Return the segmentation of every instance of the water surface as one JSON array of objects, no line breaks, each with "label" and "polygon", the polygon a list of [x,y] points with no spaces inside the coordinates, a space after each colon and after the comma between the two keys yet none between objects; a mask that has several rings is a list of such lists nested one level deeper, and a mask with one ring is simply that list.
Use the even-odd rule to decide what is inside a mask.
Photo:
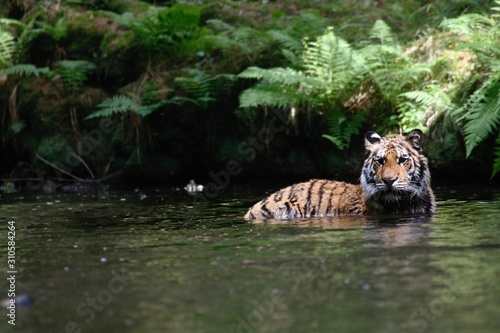
[{"label": "water surface", "polygon": [[[32,305],[16,308],[16,328],[8,324],[5,312],[0,318],[0,331],[35,332],[379,332],[497,332],[500,322],[500,188],[436,187],[437,213],[433,216],[309,218],[284,222],[248,223],[242,218],[247,208],[266,193],[263,188],[228,188],[214,200],[206,201],[172,189],[76,194],[13,195],[1,197],[0,210],[3,229],[0,240],[0,271],[7,276],[7,221],[16,221],[16,293],[30,295],[34,301]],[[7,297],[8,282],[2,278],[0,285],[0,298]]]}]

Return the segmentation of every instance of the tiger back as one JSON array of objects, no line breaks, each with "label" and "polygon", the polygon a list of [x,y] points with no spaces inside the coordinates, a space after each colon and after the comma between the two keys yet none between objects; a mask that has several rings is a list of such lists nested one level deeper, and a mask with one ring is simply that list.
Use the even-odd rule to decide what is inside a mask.
[{"label": "tiger back", "polygon": [[368,153],[363,165],[359,184],[352,184],[336,181],[313,179],[309,181],[292,185],[278,191],[265,198],[249,209],[245,216],[246,219],[286,219],[290,218],[347,215],[406,214],[435,213],[435,200],[430,184],[430,175],[427,158],[422,154],[423,134],[420,130],[414,130],[405,136],[392,136],[380,137],[377,133],[370,131],[365,135],[365,147]]}]

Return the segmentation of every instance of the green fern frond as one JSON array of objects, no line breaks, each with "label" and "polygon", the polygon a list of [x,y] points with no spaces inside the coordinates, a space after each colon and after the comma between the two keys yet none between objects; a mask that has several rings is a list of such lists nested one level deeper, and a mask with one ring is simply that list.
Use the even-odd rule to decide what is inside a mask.
[{"label": "green fern frond", "polygon": [[33,75],[37,77],[41,74],[45,74],[46,75],[50,73],[50,70],[46,67],[43,68],[39,68],[32,64],[18,64],[8,67],[1,71],[2,75],[8,76],[10,75],[29,76]]},{"label": "green fern frond", "polygon": [[366,67],[364,58],[357,51],[353,50],[349,43],[334,34],[333,29],[329,28],[325,34],[321,36],[315,41],[306,43],[303,55],[303,65],[307,76],[317,80],[316,87],[316,91],[322,98],[340,100],[344,100],[348,99],[364,80],[366,75]]},{"label": "green fern frond", "polygon": [[101,117],[109,117],[115,114],[125,113],[129,111],[135,110],[139,107],[135,100],[128,96],[120,95],[116,95],[101,102],[97,107],[101,110],[92,113],[84,119],[89,119]]},{"label": "green fern frond", "polygon": [[399,96],[405,97],[421,105],[425,108],[428,108],[433,106],[439,102],[438,96],[435,94],[430,93],[426,91],[411,91],[409,92],[403,93]]},{"label": "green fern frond", "polygon": [[136,113],[140,115],[142,117],[144,117],[150,114],[155,111],[167,102],[161,101],[151,104],[138,106],[131,110],[131,111]]},{"label": "green fern frond", "polygon": [[[497,17],[478,14],[466,14],[457,18],[445,20],[442,24],[443,27],[453,32],[457,32],[466,36],[468,38],[457,38],[453,40],[458,46],[474,53],[478,58],[481,65],[487,67],[492,64],[497,63],[500,56],[500,48],[498,42],[500,35],[500,21]],[[496,67],[498,70],[498,63]]]},{"label": "green fern frond", "polygon": [[167,102],[161,101],[154,103],[146,105],[142,105],[137,102],[135,97],[131,93],[131,96],[120,95],[116,95],[103,101],[97,106],[100,110],[92,113],[84,119],[85,120],[102,117],[109,117],[116,114],[123,114],[129,112],[133,112],[143,117],[144,117],[155,111]]},{"label": "green fern frond", "polygon": [[451,109],[453,105],[449,95],[443,92],[438,85],[428,85],[425,90],[419,90],[411,91],[404,93],[400,94],[400,96],[412,101],[416,103],[422,109],[435,109],[441,112],[445,112]]},{"label": "green fern frond", "polygon": [[179,85],[191,98],[187,99],[196,103],[194,104],[205,107],[211,102],[215,101],[219,96],[232,86],[235,79],[235,75],[225,73],[213,76],[211,74],[195,69],[187,69],[186,71],[187,76],[176,78],[174,82]]},{"label": "green fern frond", "polygon": [[67,23],[68,22],[66,18],[62,17],[58,19],[54,25],[52,25],[42,22],[38,22],[38,25],[41,27],[42,31],[46,33],[51,36],[54,40],[58,41],[63,39],[63,38],[67,37],[69,31]]},{"label": "green fern frond", "polygon": [[449,113],[462,125],[466,148],[466,155],[469,156],[473,149],[495,131],[500,126],[500,96],[498,92],[500,89],[500,73],[492,76],[482,84],[482,86],[473,93],[462,107]]},{"label": "green fern frond", "polygon": [[238,78],[255,79],[264,81],[268,82],[272,84],[280,84],[284,86],[294,86],[298,87],[300,85],[309,86],[313,86],[320,83],[319,81],[313,78],[306,76],[303,72],[289,68],[279,68],[264,69],[257,67],[249,67],[237,76]]},{"label": "green fern frond", "polygon": [[300,103],[308,98],[308,94],[297,92],[297,90],[292,88],[275,84],[263,83],[259,83],[241,93],[239,97],[240,103],[240,107],[245,108],[252,108],[269,106],[279,108],[286,109],[294,105],[302,104]]},{"label": "green fern frond", "polygon": [[299,63],[300,59],[300,55],[303,51],[303,43],[299,40],[291,36],[284,31],[280,30],[271,30],[266,33],[272,38],[272,39],[280,45],[280,50],[284,57],[290,61],[290,63],[295,64]]},{"label": "green fern frond", "polygon": [[[463,127],[463,131],[465,136],[466,151],[466,155],[469,156],[474,148],[481,142],[493,133],[498,127],[500,123],[500,95],[496,95],[492,96],[487,96],[485,101],[473,106],[463,118],[465,123]],[[499,83],[496,88],[497,93],[500,88],[500,84]]]},{"label": "green fern frond", "polygon": [[219,19],[211,19],[206,21],[207,26],[212,30],[218,33],[225,32],[225,33],[232,32],[236,29],[235,27]]},{"label": "green fern frond", "polygon": [[470,35],[478,33],[480,34],[487,35],[491,27],[495,25],[495,20],[487,16],[479,14],[466,14],[460,16],[456,18],[446,19],[441,23],[441,27],[448,29],[452,31],[456,31]]},{"label": "green fern frond", "polygon": [[370,37],[377,40],[383,45],[394,46],[398,45],[390,27],[389,27],[385,21],[381,20],[377,20],[371,30]]},{"label": "green fern frond", "polygon": [[327,139],[333,143],[341,150],[348,148],[352,135],[358,134],[362,124],[368,114],[368,110],[364,110],[349,116],[343,114],[339,111],[334,112],[330,117],[328,121],[329,127],[329,134],[323,134],[322,137]]},{"label": "green fern frond", "polygon": [[93,63],[87,61],[81,60],[63,60],[56,63],[56,67],[59,75],[64,81],[73,86],[81,85],[87,80],[88,76],[96,67]]},{"label": "green fern frond", "polygon": [[14,37],[12,34],[0,27],[0,68],[8,67],[11,64],[13,56],[14,55],[16,46]]},{"label": "green fern frond", "polygon": [[111,11],[99,11],[110,18],[116,23],[125,27],[130,27],[135,23],[137,22],[137,18],[133,15],[133,13],[127,11],[123,13],[119,14],[116,13]]}]

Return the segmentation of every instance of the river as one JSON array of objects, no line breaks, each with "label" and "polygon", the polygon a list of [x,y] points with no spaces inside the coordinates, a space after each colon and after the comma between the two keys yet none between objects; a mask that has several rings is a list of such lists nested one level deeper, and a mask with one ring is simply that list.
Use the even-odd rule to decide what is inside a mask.
[{"label": "river", "polygon": [[437,332],[497,332],[500,324],[500,188],[489,186],[436,186],[437,211],[434,216],[347,217],[301,219],[251,224],[242,218],[248,207],[265,194],[266,187],[235,186],[227,188],[214,199],[207,201],[175,189],[93,192],[74,194],[22,194],[2,195],[0,202],[1,227],[0,298],[7,298],[10,283],[7,262],[9,220],[15,225],[15,293],[33,300],[32,304],[16,304],[14,328],[9,322],[8,309],[0,316],[0,332],[67,332],[288,332]]}]

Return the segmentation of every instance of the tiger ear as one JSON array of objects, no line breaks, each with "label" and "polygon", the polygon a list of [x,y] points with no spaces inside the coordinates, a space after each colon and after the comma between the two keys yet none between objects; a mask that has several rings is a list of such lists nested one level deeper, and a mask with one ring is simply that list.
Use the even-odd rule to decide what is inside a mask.
[{"label": "tiger ear", "polygon": [[419,152],[422,152],[423,148],[424,136],[422,131],[418,129],[415,129],[408,133],[406,138],[408,142],[412,143],[413,148]]},{"label": "tiger ear", "polygon": [[373,131],[368,131],[365,136],[365,146],[368,151],[371,146],[379,144],[381,140],[382,139],[380,135]]},{"label": "tiger ear", "polygon": [[375,132],[373,131],[368,131],[365,136],[365,140],[369,143],[372,144],[376,144],[380,143],[381,138],[382,137]]}]

